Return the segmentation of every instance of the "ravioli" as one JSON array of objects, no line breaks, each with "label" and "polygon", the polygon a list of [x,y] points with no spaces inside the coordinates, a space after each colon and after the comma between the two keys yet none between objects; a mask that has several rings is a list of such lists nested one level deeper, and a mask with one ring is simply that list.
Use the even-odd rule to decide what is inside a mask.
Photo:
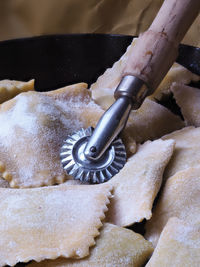
[{"label": "ravioli", "polygon": [[192,82],[196,82],[200,80],[200,76],[193,73],[179,64],[175,62],[170,69],[162,81],[159,86],[151,97],[156,99],[161,100],[169,95],[170,95],[171,91],[170,88],[173,82],[174,83],[179,83],[183,85],[186,85]]},{"label": "ravioli", "polygon": [[187,124],[188,125],[192,125],[198,127],[200,126],[200,89],[191,87],[181,84],[173,83],[170,89],[173,93],[175,99],[178,105],[180,106],[183,117]]},{"label": "ravioli", "polygon": [[176,267],[190,267],[188,266],[198,267],[200,262],[200,226],[195,224],[195,226],[190,223],[186,223],[178,218],[170,218],[162,232],[156,248],[149,262],[144,266],[149,267],[167,267],[171,266]]},{"label": "ravioli", "polygon": [[173,139],[175,142],[175,148],[174,153],[164,173],[164,180],[165,180],[176,173],[176,172],[192,167],[198,166],[200,163],[200,127],[196,128],[192,127],[186,127],[182,129],[171,133],[161,138],[164,140]]},{"label": "ravioli", "polygon": [[127,125],[124,131],[125,136],[129,136],[138,143],[142,143],[148,140],[152,140],[157,139],[168,133],[172,132],[175,130],[183,128],[185,126],[184,122],[180,118],[180,117],[175,115],[169,110],[163,106],[147,98],[139,109],[131,112]]},{"label": "ravioli", "polygon": [[20,94],[13,99],[0,105],[0,125],[4,125],[0,129],[0,162],[2,177],[8,181],[11,187],[18,187],[22,188],[31,187],[37,187],[45,185],[51,185],[57,183],[61,183],[65,180],[70,178],[64,171],[61,165],[59,156],[60,148],[64,139],[70,134],[82,128],[86,128],[90,126],[94,126],[99,119],[103,112],[99,106],[92,101],[86,84],[77,84],[77,85],[66,87],[49,93],[29,92]]},{"label": "ravioli", "polygon": [[170,217],[178,217],[178,218],[193,224],[200,224],[200,168],[199,166],[194,168],[189,168],[185,170],[178,172],[173,176],[167,180],[154,211],[151,220],[147,222],[146,227],[146,238],[155,246],[159,238],[161,232]]},{"label": "ravioli", "polygon": [[0,83],[0,104],[6,101],[23,92],[32,91],[34,91],[34,79],[31,80],[27,82],[18,81],[14,80],[1,80]]},{"label": "ravioli", "polygon": [[104,213],[107,211],[107,205],[111,196],[111,186],[105,184],[97,185],[92,185],[72,186],[63,184],[63,185],[29,189],[14,189],[0,188],[0,200],[1,204],[0,209],[1,218],[0,227],[0,266],[9,265],[15,265],[18,261],[25,262],[32,260],[40,261],[46,259],[54,259],[61,256],[68,258],[81,258],[89,255],[89,247],[95,244],[94,238],[100,234],[98,230],[102,225],[102,221],[105,217]]},{"label": "ravioli", "polygon": [[151,211],[153,202],[161,186],[163,173],[166,166],[172,155],[174,146],[174,140],[168,140],[166,141],[158,140],[151,142],[147,142],[139,147],[137,153],[130,158],[121,171],[110,180],[107,183],[112,185],[114,189],[113,193],[114,197],[111,199],[111,203],[106,217],[107,221],[120,226],[128,226],[136,222],[141,222],[145,218],[150,220],[152,213]]},{"label": "ravioli", "polygon": [[152,254],[153,250],[151,243],[145,240],[141,235],[137,234],[130,230],[119,227],[111,224],[105,223],[99,237],[97,238],[95,247],[91,249],[90,255],[86,258],[79,260],[72,260],[61,258],[54,260],[46,260],[39,263],[34,262],[28,265],[28,267],[76,267],[106,267],[110,266],[125,267],[138,267],[142,266],[150,256]]}]

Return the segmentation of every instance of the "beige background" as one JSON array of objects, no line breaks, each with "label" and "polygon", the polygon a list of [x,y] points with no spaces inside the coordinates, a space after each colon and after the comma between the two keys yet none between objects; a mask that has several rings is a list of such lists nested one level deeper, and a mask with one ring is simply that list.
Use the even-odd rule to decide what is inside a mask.
[{"label": "beige background", "polygon": [[[137,35],[147,29],[163,1],[164,0],[0,0],[0,40],[29,36],[59,33],[112,33]],[[200,14],[184,39],[184,43],[200,46]]]}]

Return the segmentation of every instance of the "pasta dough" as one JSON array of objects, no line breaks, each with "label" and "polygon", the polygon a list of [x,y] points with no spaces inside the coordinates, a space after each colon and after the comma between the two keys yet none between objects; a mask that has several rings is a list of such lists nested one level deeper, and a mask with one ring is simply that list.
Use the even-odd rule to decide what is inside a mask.
[{"label": "pasta dough", "polygon": [[191,82],[196,82],[200,80],[200,76],[192,73],[190,71],[179,64],[175,62],[170,69],[162,81],[159,86],[151,97],[151,98],[155,98],[159,100],[160,100],[164,97],[168,96],[170,93],[170,88],[173,82],[174,83],[179,83],[183,85],[188,84]]},{"label": "pasta dough", "polygon": [[181,84],[174,83],[171,87],[171,91],[173,92],[175,100],[180,107],[184,118],[187,124],[188,125],[192,125],[198,127],[200,126],[200,89],[195,88],[191,87]]},{"label": "pasta dough", "polygon": [[61,165],[59,155],[60,148],[64,139],[73,132],[82,128],[86,128],[90,126],[94,126],[102,114],[102,109],[92,101],[86,84],[77,84],[77,85],[66,87],[55,91],[51,93],[27,92],[19,95],[13,99],[0,105],[0,124],[5,126],[0,128],[0,172],[2,172],[2,177],[9,181],[11,187],[37,187],[45,185],[51,185],[56,183],[60,183],[70,177],[66,175]]},{"label": "pasta dough", "polygon": [[163,231],[161,235],[157,246],[150,260],[145,267],[167,267],[171,266],[176,267],[199,267],[200,259],[200,228],[198,224],[198,226],[194,226],[188,223],[188,224],[183,221],[176,218],[171,218],[168,222]]},{"label": "pasta dough", "polygon": [[104,213],[108,210],[106,206],[109,202],[110,192],[111,188],[108,184],[73,186],[62,184],[64,185],[30,189],[12,189],[0,188],[0,200],[1,204],[0,209],[1,218],[0,227],[0,266],[9,265],[15,265],[18,261],[25,262],[32,260],[40,261],[46,259],[54,259],[61,256],[68,258],[81,258],[89,255],[89,247],[95,244],[94,238],[99,234],[98,230],[102,225],[101,220],[105,217]]},{"label": "pasta dough", "polygon": [[34,80],[29,80],[31,81],[26,82],[11,80],[1,80],[0,83],[0,104],[6,101],[23,92],[32,91],[34,90]]},{"label": "pasta dough", "polygon": [[176,173],[175,175],[168,179],[164,187],[158,202],[153,213],[151,220],[147,222],[146,227],[146,238],[154,244],[154,247],[159,239],[159,235],[170,217],[177,217],[185,221],[192,223],[200,224],[200,171],[200,167],[195,168],[189,168],[185,170]]},{"label": "pasta dough", "polygon": [[153,250],[151,243],[145,240],[141,235],[137,234],[130,230],[126,229],[110,224],[106,223],[101,231],[99,236],[96,241],[96,245],[93,249],[92,247],[90,255],[86,258],[79,260],[72,260],[61,258],[54,260],[48,260],[37,263],[35,262],[28,265],[28,267],[80,267],[106,267],[110,266],[123,267],[139,267],[146,262],[146,261],[151,254]]},{"label": "pasta dough", "polygon": [[177,116],[173,114],[173,113],[163,106],[147,98],[139,109],[131,112],[127,125],[124,131],[124,135],[125,134],[133,139],[138,143],[143,143],[144,141],[157,139],[168,133],[181,128],[185,126],[183,121]]},{"label": "pasta dough", "polygon": [[192,167],[198,166],[200,162],[200,126],[199,128],[189,127],[185,127],[185,128],[162,137],[163,140],[173,139],[175,142],[175,149],[172,157],[164,172],[164,180],[165,180],[176,173],[176,172]]},{"label": "pasta dough", "polygon": [[137,222],[141,222],[145,218],[150,219],[152,214],[151,211],[154,200],[160,188],[162,181],[162,177],[164,169],[168,162],[173,152],[174,144],[173,140],[164,141],[160,140],[157,140],[152,142],[148,142],[140,146],[136,154],[131,157],[120,172],[109,181],[107,183],[113,185],[114,191],[114,196],[112,199],[106,219],[112,223],[121,226],[127,226]]}]

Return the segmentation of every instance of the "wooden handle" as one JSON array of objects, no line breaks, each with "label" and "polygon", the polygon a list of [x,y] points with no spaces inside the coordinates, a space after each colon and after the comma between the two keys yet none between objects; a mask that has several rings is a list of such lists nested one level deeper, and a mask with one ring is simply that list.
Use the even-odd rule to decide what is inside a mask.
[{"label": "wooden handle", "polygon": [[133,75],[144,81],[153,92],[162,80],[178,55],[178,46],[192,23],[198,14],[200,7],[200,0],[165,0],[155,19],[148,30],[144,33],[140,35],[135,45],[129,58],[123,74],[123,76],[128,75]]}]

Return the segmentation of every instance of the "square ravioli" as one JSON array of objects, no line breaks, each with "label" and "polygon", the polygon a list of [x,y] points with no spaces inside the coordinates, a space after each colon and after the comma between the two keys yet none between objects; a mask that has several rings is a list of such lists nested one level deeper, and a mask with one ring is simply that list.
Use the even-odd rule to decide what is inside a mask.
[{"label": "square ravioli", "polygon": [[173,139],[175,142],[175,147],[173,155],[170,161],[165,170],[163,179],[166,180],[177,172],[188,168],[198,166],[200,162],[200,127],[197,128],[193,127],[186,127],[182,129],[171,133],[162,137],[163,140]]},{"label": "square ravioli", "polygon": [[146,267],[189,267],[199,267],[200,263],[200,226],[198,225],[195,226],[190,223],[186,223],[178,218],[171,218],[167,223],[161,234],[160,238],[152,256],[150,260],[147,264]]},{"label": "square ravioli", "polygon": [[14,189],[0,188],[0,200],[1,204],[0,209],[1,218],[0,225],[0,266],[9,265],[14,265],[18,262],[26,262],[32,260],[40,261],[46,259],[54,259],[61,256],[68,258],[81,258],[89,255],[89,247],[95,244],[94,238],[100,234],[98,230],[102,225],[102,221],[105,216],[104,214],[107,210],[107,205],[111,196],[111,186],[105,184],[97,185],[89,185],[76,186],[63,184],[63,185],[29,189]]},{"label": "square ravioli", "polygon": [[153,212],[153,215],[150,221],[147,222],[146,227],[146,238],[153,243],[154,247],[155,246],[159,238],[161,232],[170,217],[177,217],[185,221],[195,224],[200,224],[200,168],[199,166],[195,168],[189,168],[185,170],[176,173],[175,175],[168,179],[161,193],[160,197],[156,206]]},{"label": "square ravioli", "polygon": [[55,260],[46,260],[38,263],[34,262],[29,264],[28,267],[106,267],[110,266],[115,267],[141,267],[145,263],[152,253],[153,249],[151,243],[145,240],[141,235],[137,234],[130,230],[126,229],[111,224],[105,223],[100,233],[100,236],[96,240],[96,246],[92,248],[88,257],[79,260],[59,258]]},{"label": "square ravioli", "polygon": [[141,222],[145,218],[150,220],[152,213],[151,211],[153,202],[160,188],[162,181],[163,172],[172,155],[174,147],[174,141],[170,140],[164,141],[160,140],[156,140],[152,142],[149,141],[140,146],[136,154],[131,157],[120,172],[109,181],[107,183],[113,186],[113,196],[106,219],[112,223],[121,226],[129,226],[136,222]]},{"label": "square ravioli", "polygon": [[86,84],[78,84],[47,93],[31,92],[23,93],[15,97],[15,98],[0,105],[0,125],[4,125],[0,129],[0,170],[2,177],[8,181],[11,187],[18,187],[22,188],[31,187],[36,187],[58,183],[70,178],[64,171],[61,165],[59,156],[60,148],[64,139],[73,132],[83,127],[94,126],[102,114],[101,108],[92,101]]},{"label": "square ravioli", "polygon": [[170,95],[171,91],[171,85],[174,83],[179,83],[183,85],[186,85],[192,82],[196,82],[200,80],[200,76],[192,73],[186,68],[185,68],[181,65],[175,62],[170,69],[159,86],[151,97],[156,99],[161,100],[167,96]]},{"label": "square ravioli", "polygon": [[200,126],[200,89],[184,85],[183,84],[173,83],[170,89],[173,93],[175,99],[178,105],[180,106],[183,117],[187,124],[188,125],[190,125],[198,127]]},{"label": "square ravioli", "polygon": [[157,139],[168,133],[172,132],[185,126],[184,122],[182,121],[180,117],[174,114],[169,110],[163,106],[147,98],[139,109],[131,111],[129,119],[125,129],[124,130],[124,134],[131,137],[133,139],[138,143],[143,143],[144,141]]},{"label": "square ravioli", "polygon": [[[144,219],[150,219],[152,215],[152,208],[154,200],[160,188],[164,170],[170,159],[173,153],[174,147],[174,141],[170,140],[164,141],[160,139],[153,141],[149,141],[139,146],[138,150],[135,155],[129,158],[122,170],[106,183],[113,185],[113,195],[106,217],[106,221],[116,225],[125,227],[141,221]],[[73,181],[67,180],[66,184],[83,184],[79,181]]]}]

